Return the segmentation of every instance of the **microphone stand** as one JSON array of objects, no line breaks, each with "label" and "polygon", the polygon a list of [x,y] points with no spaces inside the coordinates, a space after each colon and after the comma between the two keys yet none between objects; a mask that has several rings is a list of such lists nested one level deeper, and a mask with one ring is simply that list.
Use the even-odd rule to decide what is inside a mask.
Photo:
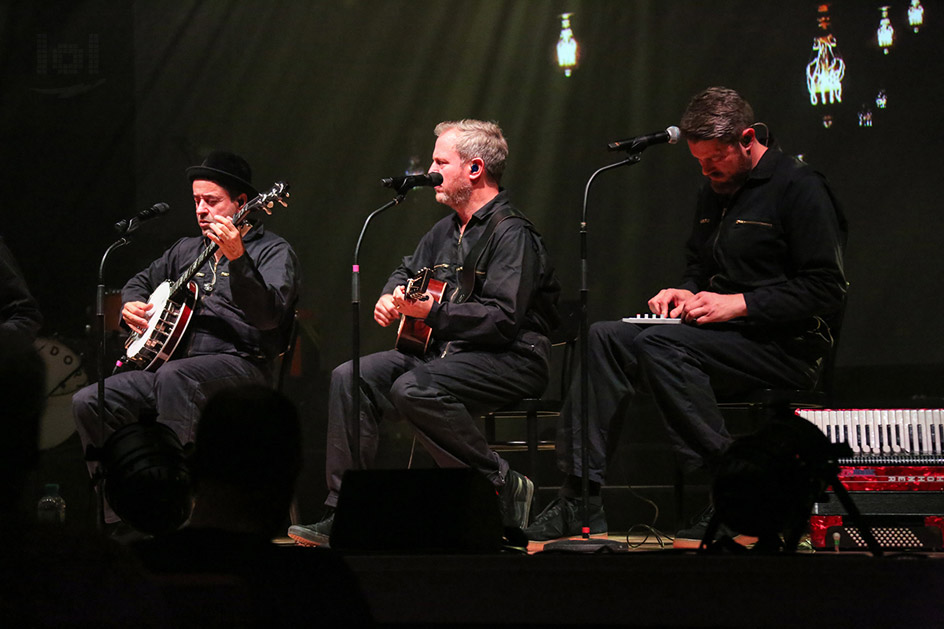
[{"label": "microphone stand", "polygon": [[[101,260],[98,273],[98,283],[96,293],[96,322],[98,333],[98,346],[97,365],[98,377],[97,390],[98,413],[101,428],[100,435],[102,442],[96,449],[89,445],[85,456],[86,460],[98,460],[104,448],[105,436],[105,371],[106,341],[104,268],[109,255],[115,250],[130,243],[129,235],[135,222],[131,221],[123,227],[120,238],[108,247]],[[96,524],[99,531],[104,530],[104,507],[103,484],[104,478],[100,464],[91,481],[96,503]]]},{"label": "microphone stand", "polygon": [[625,543],[607,539],[590,539],[589,491],[589,457],[587,439],[589,428],[589,400],[588,387],[589,383],[588,362],[588,275],[587,218],[588,201],[590,188],[597,176],[606,171],[627,165],[633,165],[641,161],[641,150],[620,161],[600,168],[591,175],[585,187],[580,231],[581,277],[579,326],[580,350],[579,367],[580,371],[581,447],[581,478],[582,516],[583,522],[581,538],[551,542],[545,545],[544,549],[550,551],[591,553],[624,551],[628,548]]},{"label": "microphone stand", "polygon": [[360,330],[359,320],[360,312],[359,251],[368,226],[374,217],[392,207],[401,203],[411,187],[405,183],[397,191],[395,198],[369,214],[363,225],[355,247],[352,270],[352,343],[353,347],[352,366],[352,381],[351,385],[352,401],[353,441],[353,457],[354,469],[361,469],[361,457],[360,446],[361,436],[360,413]]}]

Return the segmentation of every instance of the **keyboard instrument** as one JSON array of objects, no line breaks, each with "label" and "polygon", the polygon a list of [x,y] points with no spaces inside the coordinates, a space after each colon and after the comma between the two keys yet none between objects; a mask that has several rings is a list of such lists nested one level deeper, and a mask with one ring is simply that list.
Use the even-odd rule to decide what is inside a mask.
[{"label": "keyboard instrument", "polygon": [[[889,541],[882,545],[897,548],[940,548],[944,526],[944,409],[797,409],[796,414],[817,426],[834,443],[847,443],[852,451],[853,457],[838,459],[839,471],[838,477],[860,511],[874,523],[873,533]],[[814,504],[811,525],[814,546],[827,547],[834,543],[854,546],[862,541],[853,527],[843,526],[843,518],[847,513],[833,492],[827,492],[826,500]]]}]

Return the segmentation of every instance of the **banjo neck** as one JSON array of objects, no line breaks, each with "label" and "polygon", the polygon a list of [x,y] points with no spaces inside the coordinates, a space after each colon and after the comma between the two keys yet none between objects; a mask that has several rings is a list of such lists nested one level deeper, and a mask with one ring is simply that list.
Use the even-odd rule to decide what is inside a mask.
[{"label": "banjo neck", "polygon": [[[268,193],[260,194],[241,206],[232,218],[233,224],[238,228],[242,227],[248,220],[250,214],[258,209],[262,209],[269,213],[274,200],[281,200],[288,186],[282,182],[277,182]],[[219,247],[215,242],[211,243],[200,253],[194,261],[171,286],[170,291],[172,297],[179,296],[183,290],[186,290],[189,283],[193,277],[199,270],[217,251]]]},{"label": "banjo neck", "polygon": [[211,242],[197,257],[194,261],[175,282],[172,283],[169,295],[173,298],[180,295],[182,290],[186,289],[190,281],[197,272],[214,254],[219,246]]}]

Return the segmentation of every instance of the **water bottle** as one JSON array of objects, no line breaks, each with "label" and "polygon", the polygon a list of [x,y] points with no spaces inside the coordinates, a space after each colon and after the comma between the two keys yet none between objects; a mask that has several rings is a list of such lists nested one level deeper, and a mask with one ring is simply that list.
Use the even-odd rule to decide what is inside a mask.
[{"label": "water bottle", "polygon": [[45,484],[44,494],[37,503],[37,521],[41,524],[63,525],[65,521],[66,505],[65,501],[59,492],[59,485],[54,483]]}]

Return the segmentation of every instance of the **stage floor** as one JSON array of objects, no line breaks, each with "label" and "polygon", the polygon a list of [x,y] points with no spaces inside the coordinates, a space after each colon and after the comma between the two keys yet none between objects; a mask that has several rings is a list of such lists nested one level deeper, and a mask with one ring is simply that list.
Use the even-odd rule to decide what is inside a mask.
[{"label": "stage floor", "polygon": [[[880,627],[918,625],[940,626],[944,613],[944,553],[911,553],[889,552],[879,558],[863,552],[809,551],[780,555],[699,553],[662,548],[655,539],[631,534],[628,542],[637,548],[626,552],[598,554],[542,552],[544,544],[532,544],[527,554],[456,555],[350,554],[345,558],[360,580],[376,620],[383,625],[608,625],[659,627],[778,626]],[[609,539],[626,542],[626,535],[609,535]]]}]

